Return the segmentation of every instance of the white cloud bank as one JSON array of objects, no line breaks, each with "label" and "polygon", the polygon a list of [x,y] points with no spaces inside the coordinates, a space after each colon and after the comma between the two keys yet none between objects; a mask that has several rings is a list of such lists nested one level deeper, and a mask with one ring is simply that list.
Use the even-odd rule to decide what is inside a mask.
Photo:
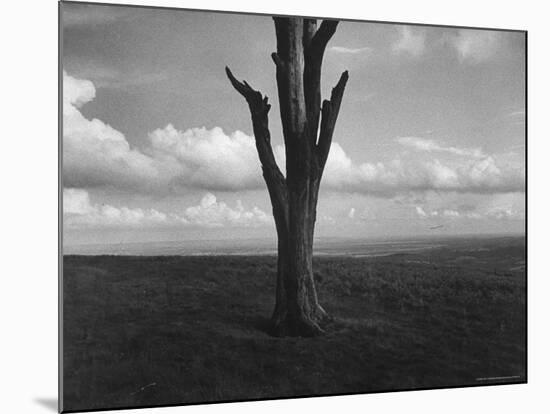
[{"label": "white cloud bank", "polygon": [[370,163],[354,164],[344,151],[338,144],[334,142],[327,163],[324,183],[327,187],[344,191],[348,191],[383,196],[393,196],[401,193],[434,191],[443,192],[477,193],[484,194],[514,192],[524,191],[524,169],[520,163],[514,163],[507,159],[500,161],[494,156],[477,157],[470,159],[461,159],[443,162],[435,158],[423,161],[418,157],[404,159],[398,158],[386,163]]},{"label": "white cloud bank", "polygon": [[505,207],[494,208],[480,211],[460,211],[452,208],[438,209],[427,211],[423,208],[419,206],[416,206],[416,212],[419,217],[424,218],[447,218],[456,219],[460,218],[475,219],[495,219],[500,220],[504,219],[519,220],[523,220],[525,217],[524,213],[514,209]]},{"label": "white cloud bank", "polygon": [[208,192],[202,199],[199,205],[190,207],[185,210],[185,216],[190,223],[208,227],[220,227],[226,224],[242,226],[255,226],[273,223],[272,217],[268,215],[259,208],[255,206],[250,210],[246,210],[243,206],[241,201],[237,200],[236,208],[232,209],[223,202],[218,202],[215,196]]},{"label": "white cloud bank", "polygon": [[466,219],[479,220],[483,219],[504,220],[525,220],[525,207],[524,200],[519,194],[503,194],[497,195],[473,204],[469,203],[464,204],[452,203],[448,203],[435,207],[429,207],[426,205],[413,205],[417,216],[422,219],[438,219],[436,220],[449,219],[453,220],[460,219]]},{"label": "white cloud bank", "polygon": [[[64,186],[72,188],[112,187],[126,190],[165,193],[191,187],[211,191],[237,191],[263,188],[262,174],[253,138],[239,131],[227,136],[221,128],[196,128],[178,132],[171,124],[149,133],[149,145],[143,150],[132,148],[123,134],[98,119],[87,120],[80,111],[80,107],[95,98],[95,88],[90,81],[76,79],[64,73],[63,126],[63,172]],[[424,160],[420,157],[399,157],[389,162],[365,163],[358,164],[353,162],[338,143],[332,143],[322,184],[325,189],[342,192],[352,192],[382,196],[393,196],[404,193],[434,191],[443,192],[500,193],[524,191],[525,173],[523,164],[507,157],[485,154],[479,149],[468,149],[442,145],[433,140],[411,137],[397,139],[398,144],[428,153],[443,153],[459,158],[444,161],[434,158]],[[284,149],[279,146],[274,151],[281,166],[284,166]]]},{"label": "white cloud bank", "polygon": [[65,186],[85,188],[100,186],[109,186],[119,188],[128,188],[150,192],[164,192],[177,186],[189,186],[211,190],[239,190],[262,187],[261,173],[253,139],[238,131],[228,136],[219,128],[208,130],[201,128],[190,129],[184,132],[178,131],[171,125],[156,130],[149,134],[149,147],[145,150],[133,149],[123,134],[98,119],[87,120],[78,109],[95,97],[95,88],[91,82],[74,78],[64,73],[63,98],[63,176]]},{"label": "white cloud bank", "polygon": [[155,209],[149,209],[118,207],[106,204],[95,204],[91,202],[88,191],[81,189],[63,189],[63,204],[64,226],[71,228],[109,227],[126,227],[135,228],[173,226],[224,227],[230,226],[247,227],[255,227],[273,223],[271,217],[256,206],[249,210],[245,209],[241,201],[237,201],[235,208],[231,208],[226,203],[218,201],[216,197],[210,193],[205,194],[198,205],[188,207],[181,214],[167,213],[161,212]]},{"label": "white cloud bank", "polygon": [[78,109],[84,104],[94,99],[95,95],[94,85],[89,81],[76,79],[64,73],[63,88],[63,175],[66,187],[90,187],[106,185],[121,187],[139,186],[146,182],[153,186],[160,184],[159,171],[154,160],[136,149],[132,149],[123,134],[98,119],[87,120]]},{"label": "white cloud bank", "polygon": [[260,188],[262,184],[260,166],[256,150],[254,139],[239,131],[227,136],[221,128],[216,127],[210,130],[203,128],[195,128],[184,131],[178,131],[170,124],[164,128],[155,130],[149,135],[151,146],[151,155],[155,161],[172,164],[172,184],[215,190],[233,191],[256,188]]}]

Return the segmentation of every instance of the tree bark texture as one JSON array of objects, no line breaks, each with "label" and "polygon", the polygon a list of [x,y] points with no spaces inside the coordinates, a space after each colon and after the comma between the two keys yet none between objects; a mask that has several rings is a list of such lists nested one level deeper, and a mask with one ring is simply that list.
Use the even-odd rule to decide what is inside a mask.
[{"label": "tree bark texture", "polygon": [[237,80],[226,66],[226,73],[232,85],[247,101],[251,115],[256,146],[271,201],[278,239],[278,264],[275,308],[271,320],[271,332],[277,336],[313,336],[323,332],[323,325],[329,316],[319,303],[312,269],[313,241],[320,181],[326,163],[339,110],[348,76],[346,70],[332,91],[330,99],[321,103],[320,83],[322,62],[326,45],[335,32],[338,22],[333,20],[324,20],[317,28],[317,20],[311,19],[278,17],[274,19],[278,50],[271,55],[275,65],[286,160],[286,178],[281,172],[273,155],[268,120],[270,105],[267,98],[244,81]]}]

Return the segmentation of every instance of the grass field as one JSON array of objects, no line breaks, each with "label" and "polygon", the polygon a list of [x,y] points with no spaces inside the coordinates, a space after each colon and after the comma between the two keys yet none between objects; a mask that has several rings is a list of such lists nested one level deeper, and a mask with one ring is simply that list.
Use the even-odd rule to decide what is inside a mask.
[{"label": "grass field", "polygon": [[283,397],[526,381],[525,241],[522,237],[458,242],[451,247],[433,249],[418,253],[366,258],[334,257],[316,257],[314,267],[321,303],[335,319],[324,336],[316,338],[273,338],[266,333],[266,324],[273,307],[276,264],[276,258],[267,256],[155,257],[121,256],[64,256],[64,272],[64,409],[68,410]]}]

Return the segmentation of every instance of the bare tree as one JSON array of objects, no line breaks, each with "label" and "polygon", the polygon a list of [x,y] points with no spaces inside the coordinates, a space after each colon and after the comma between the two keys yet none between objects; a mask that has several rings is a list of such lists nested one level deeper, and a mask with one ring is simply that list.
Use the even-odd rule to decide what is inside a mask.
[{"label": "bare tree", "polygon": [[318,301],[312,267],[313,239],[320,182],[327,159],[340,106],[348,76],[347,70],[333,89],[329,100],[324,100],[321,107],[320,81],[322,61],[326,46],[336,30],[338,22],[334,20],[323,20],[318,28],[316,19],[274,18],[277,42],[277,52],[271,55],[276,67],[276,76],[286,157],[286,178],[281,172],[273,155],[268,124],[268,113],[270,109],[268,98],[252,88],[246,81],[239,82],[226,66],[226,73],[233,86],[246,100],[249,106],[257,150],[270,197],[278,236],[278,262],[276,296],[276,303],[271,320],[273,334],[279,336],[313,336],[323,332],[322,325],[329,317]]}]

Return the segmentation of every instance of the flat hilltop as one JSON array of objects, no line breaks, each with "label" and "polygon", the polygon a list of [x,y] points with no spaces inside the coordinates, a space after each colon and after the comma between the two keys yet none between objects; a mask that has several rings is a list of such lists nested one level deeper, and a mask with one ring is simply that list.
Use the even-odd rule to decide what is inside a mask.
[{"label": "flat hilltop", "polygon": [[321,303],[334,318],[325,335],[317,338],[275,338],[267,335],[267,323],[274,304],[276,256],[67,256],[63,257],[64,277],[64,409],[69,410],[142,406],[319,395],[519,382],[526,382],[526,305],[525,238],[500,239],[467,241],[411,253],[401,253],[382,256],[317,256],[314,261],[314,270]]}]

